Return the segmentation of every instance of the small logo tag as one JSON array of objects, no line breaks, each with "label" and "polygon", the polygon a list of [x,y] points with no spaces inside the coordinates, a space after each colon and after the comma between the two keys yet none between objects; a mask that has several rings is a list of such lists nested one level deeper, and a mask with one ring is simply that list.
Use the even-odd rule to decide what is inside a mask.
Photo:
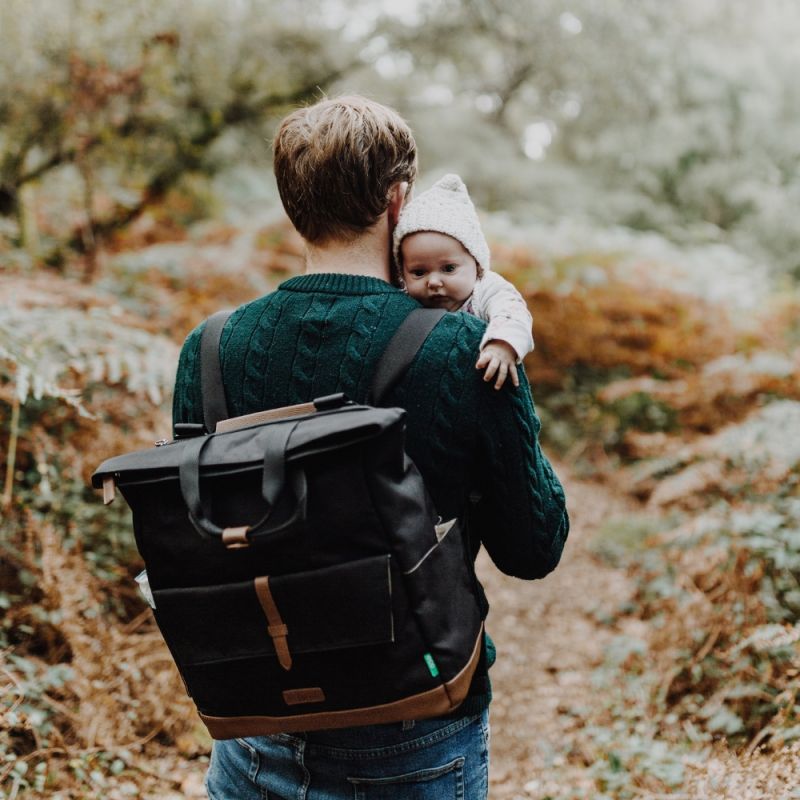
[{"label": "small logo tag", "polygon": [[435,678],[439,676],[439,671],[437,666],[431,654],[426,652],[423,657],[426,664],[429,670],[431,675]]},{"label": "small logo tag", "polygon": [[296,705],[323,702],[325,701],[325,696],[323,690],[318,687],[312,687],[310,688],[288,690],[282,691],[283,698],[287,705]]}]

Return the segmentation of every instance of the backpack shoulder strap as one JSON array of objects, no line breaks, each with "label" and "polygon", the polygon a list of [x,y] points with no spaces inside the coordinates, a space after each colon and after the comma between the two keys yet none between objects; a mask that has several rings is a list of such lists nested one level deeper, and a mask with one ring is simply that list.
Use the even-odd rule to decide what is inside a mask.
[{"label": "backpack shoulder strap", "polygon": [[233,312],[228,309],[216,313],[207,319],[201,335],[200,351],[201,371],[201,391],[203,407],[203,422],[208,433],[213,433],[218,422],[229,417],[223,382],[219,353],[222,330],[225,324]]},{"label": "backpack shoulder strap", "polygon": [[372,382],[367,402],[372,405],[380,405],[387,393],[404,374],[414,359],[419,349],[435,326],[447,312],[441,309],[431,309],[419,308],[412,311],[400,325],[390,340],[378,363]]}]

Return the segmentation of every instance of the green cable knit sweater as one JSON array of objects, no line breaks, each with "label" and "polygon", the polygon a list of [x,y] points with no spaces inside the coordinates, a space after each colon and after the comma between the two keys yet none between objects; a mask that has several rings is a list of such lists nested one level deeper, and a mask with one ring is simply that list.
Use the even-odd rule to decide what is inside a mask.
[{"label": "green cable knit sweater", "polygon": [[[538,444],[539,422],[524,373],[520,370],[520,387],[516,390],[509,380],[499,392],[486,382],[475,366],[485,323],[466,313],[448,313],[428,337],[406,375],[388,397],[389,403],[407,409],[407,452],[419,468],[439,514],[446,520],[464,512],[471,489],[482,495],[475,518],[480,539],[497,567],[507,574],[529,579],[543,577],[557,565],[569,530],[563,489]],[[229,411],[234,416],[307,401],[341,391],[357,402],[365,401],[378,359],[398,326],[418,303],[380,279],[343,274],[310,274],[286,280],[276,291],[236,309],[223,330],[220,353]],[[202,422],[199,369],[200,326],[189,334],[181,352],[174,393],[173,422]],[[490,698],[487,680],[474,682],[470,697],[459,710],[462,715],[486,707]]]}]

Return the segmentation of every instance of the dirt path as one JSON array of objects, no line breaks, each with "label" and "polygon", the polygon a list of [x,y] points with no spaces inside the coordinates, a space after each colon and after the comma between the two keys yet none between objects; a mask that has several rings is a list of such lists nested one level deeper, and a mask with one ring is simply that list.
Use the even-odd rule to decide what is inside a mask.
[{"label": "dirt path", "polygon": [[[634,590],[623,570],[608,566],[590,552],[589,543],[600,524],[638,510],[630,501],[596,484],[579,481],[561,466],[557,471],[565,483],[571,517],[571,532],[561,563],[555,572],[543,580],[529,583],[502,576],[482,552],[477,568],[491,604],[488,628],[498,649],[498,660],[491,672],[494,694],[491,715],[492,733],[491,800],[555,800],[565,797],[595,798],[599,793],[590,771],[591,755],[583,752],[581,730],[600,714],[605,697],[593,684],[593,673],[602,662],[605,648],[621,633],[646,637],[646,623],[632,617],[610,627],[597,620],[612,615]],[[687,763],[685,786],[666,795],[636,790],[636,798],[658,800],[667,796],[678,800],[790,800],[800,797],[800,742],[777,753],[763,752],[744,757],[729,751],[721,743],[707,748],[698,763]]]},{"label": "dirt path", "polygon": [[494,694],[491,717],[492,741],[491,799],[558,796],[565,786],[590,789],[592,783],[585,769],[566,757],[572,748],[570,733],[581,726],[597,695],[591,684],[592,671],[602,662],[604,649],[615,633],[595,620],[604,607],[616,606],[629,596],[632,589],[623,572],[603,565],[587,550],[588,541],[599,523],[632,510],[625,502],[599,486],[567,479],[566,485],[571,517],[571,531],[562,561],[556,571],[542,581],[527,583],[500,574],[482,552],[477,568],[491,604],[488,629],[497,644],[498,660],[491,672]]}]

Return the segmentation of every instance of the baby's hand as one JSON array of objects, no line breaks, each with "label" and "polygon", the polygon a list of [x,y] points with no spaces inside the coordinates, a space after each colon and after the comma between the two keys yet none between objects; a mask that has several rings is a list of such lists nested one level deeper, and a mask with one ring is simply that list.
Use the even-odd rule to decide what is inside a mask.
[{"label": "baby's hand", "polygon": [[485,345],[476,364],[477,369],[487,368],[483,380],[488,382],[497,374],[494,389],[500,390],[509,374],[515,387],[519,387],[519,380],[516,366],[517,356],[513,347],[505,341],[499,340],[493,340]]}]

